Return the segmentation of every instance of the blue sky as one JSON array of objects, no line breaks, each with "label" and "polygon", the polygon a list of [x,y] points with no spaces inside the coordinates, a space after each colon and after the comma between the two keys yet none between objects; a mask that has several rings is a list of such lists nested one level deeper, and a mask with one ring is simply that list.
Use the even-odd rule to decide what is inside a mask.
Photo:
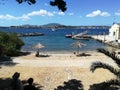
[{"label": "blue sky", "polygon": [[114,22],[120,23],[120,0],[65,0],[67,3],[67,11],[65,12],[61,12],[57,7],[53,7],[49,5],[49,0],[37,0],[36,4],[32,5],[28,5],[27,3],[19,4],[15,1],[17,0],[2,0],[0,6],[0,26],[4,26],[19,25],[29,24],[34,25],[41,25],[49,23],[58,23],[66,25],[104,25],[112,25],[113,21]]}]

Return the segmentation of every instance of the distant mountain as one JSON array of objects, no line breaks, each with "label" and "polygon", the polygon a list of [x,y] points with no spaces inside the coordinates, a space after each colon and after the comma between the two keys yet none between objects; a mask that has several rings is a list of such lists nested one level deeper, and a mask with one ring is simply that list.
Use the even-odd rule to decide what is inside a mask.
[{"label": "distant mountain", "polygon": [[66,28],[70,28],[83,29],[101,29],[99,28],[105,29],[109,29],[109,26],[68,26],[57,23],[47,23],[49,24],[41,25],[32,25],[28,24],[17,26],[10,26],[13,28],[54,28],[59,29]]},{"label": "distant mountain", "polygon": [[58,26],[62,24],[57,23],[49,23],[42,26]]},{"label": "distant mountain", "polygon": [[49,23],[41,26],[47,26],[51,27],[58,26],[66,26],[58,23]]},{"label": "distant mountain", "polygon": [[43,28],[57,28],[64,27],[66,26],[58,23],[49,23],[41,26]]}]

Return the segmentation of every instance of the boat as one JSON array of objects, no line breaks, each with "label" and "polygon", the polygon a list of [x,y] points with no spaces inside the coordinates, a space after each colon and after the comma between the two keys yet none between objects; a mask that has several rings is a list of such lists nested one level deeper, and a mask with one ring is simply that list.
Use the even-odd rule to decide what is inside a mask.
[{"label": "boat", "polygon": [[34,33],[29,33],[17,34],[18,37],[22,37],[33,36],[43,36],[45,34],[38,32],[32,32]]},{"label": "boat", "polygon": [[55,28],[51,28],[52,31],[55,31],[57,29]]},{"label": "boat", "polygon": [[72,38],[74,34],[74,32],[71,33],[73,34],[66,34],[65,37],[68,38]]},{"label": "boat", "polygon": [[66,34],[65,37],[68,38],[72,38],[72,34]]},{"label": "boat", "polygon": [[87,35],[84,35],[80,36],[72,37],[72,39],[81,40],[87,40],[91,39],[91,36]]}]

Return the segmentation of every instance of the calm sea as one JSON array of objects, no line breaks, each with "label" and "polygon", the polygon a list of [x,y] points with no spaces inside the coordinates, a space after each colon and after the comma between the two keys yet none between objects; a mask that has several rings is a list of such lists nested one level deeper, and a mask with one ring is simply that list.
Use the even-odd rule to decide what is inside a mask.
[{"label": "calm sea", "polygon": [[[99,42],[92,39],[88,40],[75,40],[68,38],[65,37],[66,34],[71,34],[72,32],[77,33],[79,33],[85,31],[86,29],[58,29],[55,31],[50,30],[52,29],[42,29],[28,28],[30,29],[26,28],[0,28],[1,31],[5,31],[10,33],[12,32],[23,33],[40,32],[46,34],[43,36],[37,36],[21,37],[21,38],[25,43],[25,44],[22,48],[22,50],[29,51],[33,51],[36,49],[32,49],[31,46],[34,44],[40,43],[44,45],[46,47],[39,50],[42,50],[40,51],[49,52],[57,52],[61,53],[66,52],[71,52],[71,53],[77,50],[77,47],[73,47],[72,44],[73,43],[77,41],[79,41],[87,45],[81,48],[80,47],[80,51],[93,51],[97,49],[98,48],[102,47],[103,48],[108,46],[104,44]],[[93,35],[102,34],[104,31],[107,35],[108,33],[108,29],[87,29],[88,33],[89,35]]]}]

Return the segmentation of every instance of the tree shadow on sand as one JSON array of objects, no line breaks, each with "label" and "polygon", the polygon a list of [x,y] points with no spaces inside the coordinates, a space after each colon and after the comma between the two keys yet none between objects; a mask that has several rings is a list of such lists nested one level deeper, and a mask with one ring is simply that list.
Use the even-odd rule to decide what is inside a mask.
[{"label": "tree shadow on sand", "polygon": [[58,87],[53,90],[84,90],[83,87],[83,85],[80,80],[72,79],[67,82],[64,82],[62,87],[60,84],[60,86],[56,86]]},{"label": "tree shadow on sand", "polygon": [[[14,65],[19,64],[14,62],[13,62],[12,58],[7,56],[0,56],[0,69],[2,65],[3,66],[16,66]],[[19,52],[18,56],[23,56],[31,54],[31,52]]]},{"label": "tree shadow on sand", "polygon": [[120,82],[118,80],[112,79],[104,82],[91,85],[90,86],[89,90],[120,90]]},{"label": "tree shadow on sand", "polygon": [[0,57],[0,69],[2,65],[3,66],[13,66],[17,64],[18,63],[14,63],[12,59],[10,57],[4,56],[5,57]]},{"label": "tree shadow on sand", "polygon": [[[113,79],[109,80],[96,84],[91,85],[89,90],[120,90],[120,58],[116,53],[112,51],[112,52],[108,50],[103,48],[96,49],[99,50],[97,51],[103,53],[109,57],[113,59],[112,60],[116,63],[116,66],[113,66],[103,62],[100,62],[96,61],[98,62],[93,62],[90,68],[90,71],[94,72],[96,69],[102,68],[108,70],[117,77],[115,78],[117,79]],[[116,67],[117,65],[118,67],[119,68]]]},{"label": "tree shadow on sand", "polygon": [[[10,84],[11,86],[12,78],[8,78],[4,79],[0,78],[0,90],[9,90]],[[38,89],[36,90],[42,90],[43,86],[42,86],[37,83],[32,84]],[[27,83],[27,80],[22,80],[23,85],[24,87]]]},{"label": "tree shadow on sand", "polygon": [[32,54],[30,53],[32,52],[26,52],[28,51],[24,52],[21,52],[23,51],[19,52],[18,56],[24,56]]}]

